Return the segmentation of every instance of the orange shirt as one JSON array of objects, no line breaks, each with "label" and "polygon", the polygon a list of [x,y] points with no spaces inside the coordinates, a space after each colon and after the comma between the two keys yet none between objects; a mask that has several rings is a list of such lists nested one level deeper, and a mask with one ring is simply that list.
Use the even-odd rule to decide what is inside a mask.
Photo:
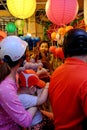
[{"label": "orange shirt", "polygon": [[87,63],[83,62],[83,61],[76,58],[67,58],[65,61],[65,63],[59,67],[53,72],[50,83],[49,91],[49,95],[52,106],[54,116],[54,120],[55,130],[82,130],[82,122],[85,118],[86,115],[87,117]]}]

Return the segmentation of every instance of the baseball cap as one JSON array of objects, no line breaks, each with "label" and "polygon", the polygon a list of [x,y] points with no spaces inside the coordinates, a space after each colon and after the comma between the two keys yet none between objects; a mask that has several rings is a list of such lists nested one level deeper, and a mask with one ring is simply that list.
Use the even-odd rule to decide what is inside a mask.
[{"label": "baseball cap", "polygon": [[17,36],[13,36],[15,35],[11,36],[8,36],[1,41],[0,44],[0,58],[3,59],[4,59],[4,58],[6,55],[10,57],[13,62],[14,62],[20,59],[24,54],[28,45],[28,43],[24,41],[20,38]]},{"label": "baseball cap", "polygon": [[45,86],[45,82],[39,79],[39,78],[34,70],[30,69],[31,70],[26,69],[26,70],[21,71],[19,75],[19,86],[21,87],[25,87],[38,86],[40,88],[46,87]]}]

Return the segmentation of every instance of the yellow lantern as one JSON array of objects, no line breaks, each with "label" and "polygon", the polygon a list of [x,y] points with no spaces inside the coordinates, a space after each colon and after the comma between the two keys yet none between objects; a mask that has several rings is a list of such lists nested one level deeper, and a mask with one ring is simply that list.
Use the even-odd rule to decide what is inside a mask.
[{"label": "yellow lantern", "polygon": [[18,29],[18,33],[19,35],[23,34],[23,28],[25,23],[24,20],[18,19],[15,21],[15,24]]},{"label": "yellow lantern", "polygon": [[54,40],[56,39],[56,32],[52,32],[51,35],[51,39]]},{"label": "yellow lantern", "polygon": [[87,24],[87,0],[84,0],[84,19],[86,26]]},{"label": "yellow lantern", "polygon": [[7,0],[7,6],[10,12],[14,17],[22,19],[25,19],[31,16],[32,16],[35,11],[36,7],[36,0]]}]

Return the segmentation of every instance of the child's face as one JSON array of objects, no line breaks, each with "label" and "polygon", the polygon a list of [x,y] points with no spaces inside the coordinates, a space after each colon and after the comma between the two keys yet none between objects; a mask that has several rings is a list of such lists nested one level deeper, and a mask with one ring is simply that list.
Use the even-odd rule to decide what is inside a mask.
[{"label": "child's face", "polygon": [[40,52],[42,52],[47,53],[48,51],[48,43],[45,43],[45,42],[41,44],[40,47]]}]

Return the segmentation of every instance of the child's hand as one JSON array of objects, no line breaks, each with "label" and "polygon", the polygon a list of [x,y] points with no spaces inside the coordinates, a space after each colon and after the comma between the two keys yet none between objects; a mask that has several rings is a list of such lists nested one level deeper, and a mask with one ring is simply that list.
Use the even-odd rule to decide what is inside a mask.
[{"label": "child's hand", "polygon": [[42,93],[43,89],[44,88],[40,89],[42,88],[37,88],[37,94],[38,96]]},{"label": "child's hand", "polygon": [[43,68],[41,70],[40,68],[37,72],[38,77],[40,78],[49,77],[50,79],[50,75],[47,69]]},{"label": "child's hand", "polygon": [[47,82],[45,88],[46,89],[50,88],[49,87],[49,82]]}]

